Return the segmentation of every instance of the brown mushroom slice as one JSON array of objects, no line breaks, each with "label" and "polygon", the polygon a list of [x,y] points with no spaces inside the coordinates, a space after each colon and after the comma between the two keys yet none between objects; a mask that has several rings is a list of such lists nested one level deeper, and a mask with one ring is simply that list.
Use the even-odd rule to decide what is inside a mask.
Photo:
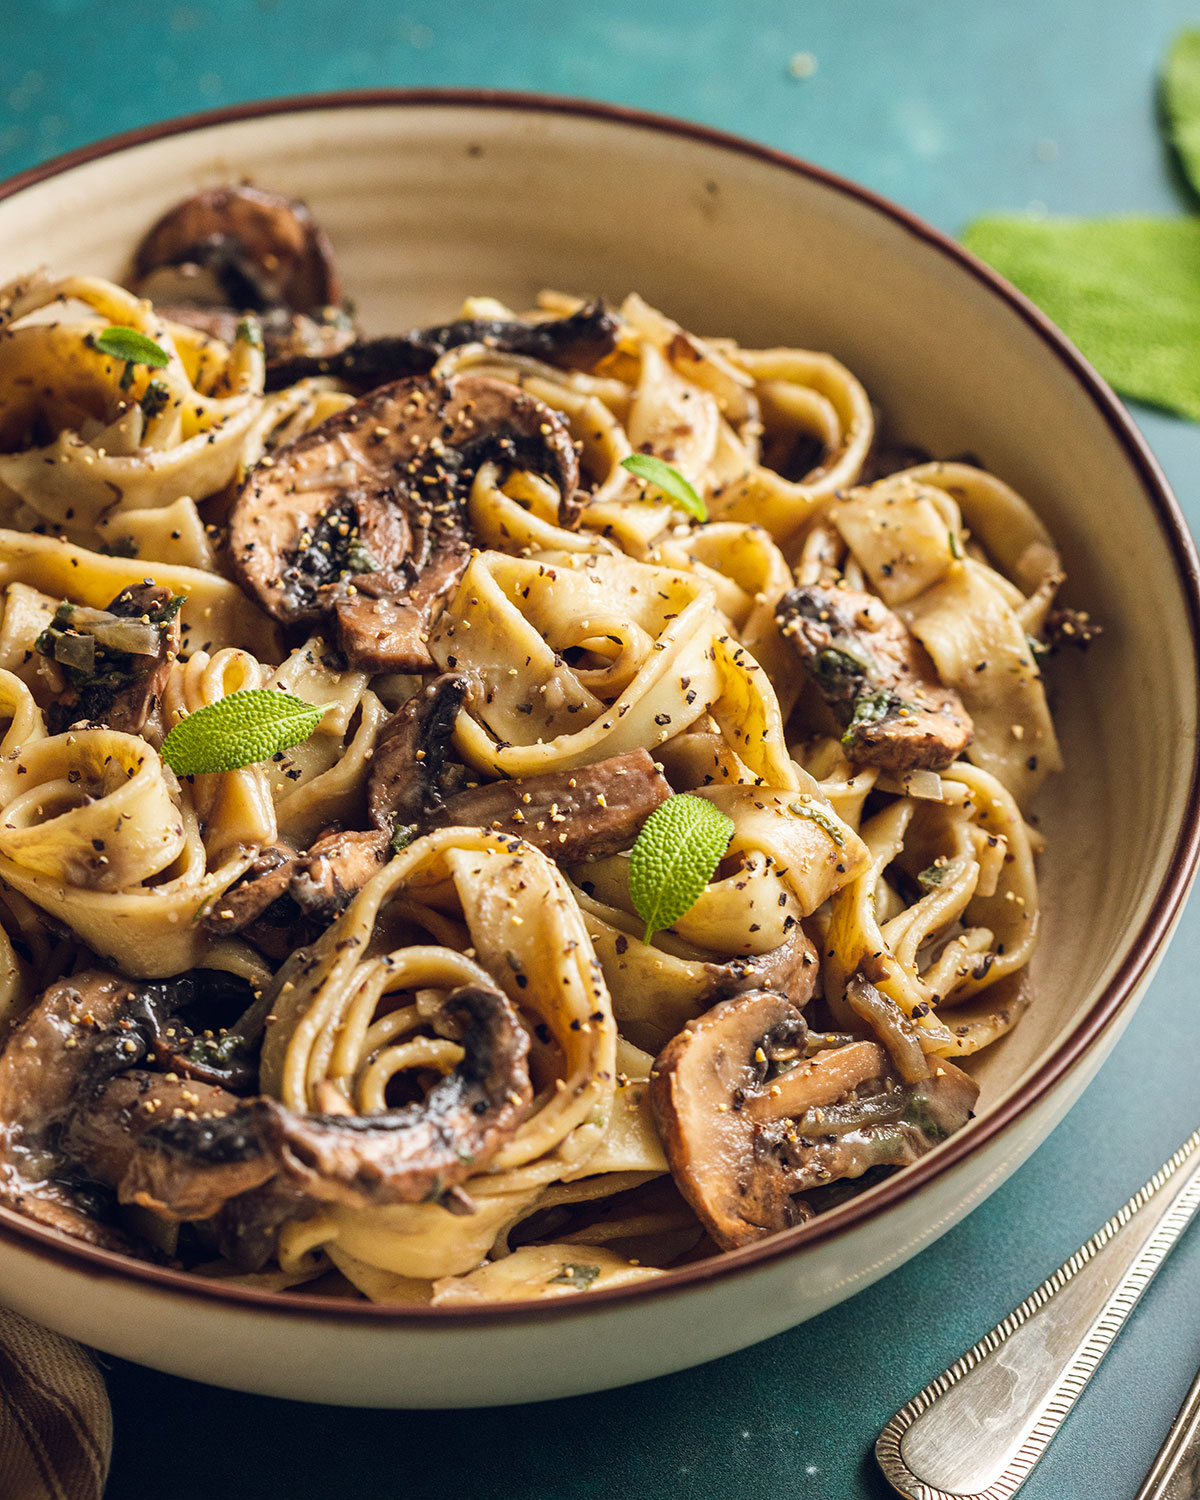
[{"label": "brown mushroom slice", "polygon": [[465,777],[465,768],[451,761],[452,737],[458,713],[469,692],[466,678],[459,673],[443,673],[434,678],[401,705],[382,727],[374,749],[367,789],[368,814],[378,829],[394,830],[405,828],[424,831],[429,820],[442,813],[448,795],[459,789]]},{"label": "brown mushroom slice", "polygon": [[74,1237],[115,1248],[128,1247],[123,1235],[97,1220],[87,1199],[70,1183],[65,1156],[59,1148],[58,1135],[78,1101],[82,1081],[111,1063],[114,1044],[112,1027],[122,1011],[128,985],[114,975],[91,972],[51,986],[11,1034],[0,1056],[0,1203]]},{"label": "brown mushroom slice", "polygon": [[230,558],[239,583],[270,614],[285,624],[314,624],[331,617],[336,621],[340,645],[352,664],[372,671],[422,671],[433,665],[426,641],[431,619],[464,571],[472,543],[465,509],[476,469],[490,459],[546,473],[559,490],[559,523],[575,526],[579,517],[577,457],[567,428],[552,409],[505,382],[465,375],[445,381],[432,378],[404,381],[380,388],[272,455],[272,463],[254,469],[230,512]]},{"label": "brown mushroom slice", "polygon": [[151,296],[154,290],[146,279],[159,268],[189,266],[209,272],[217,286],[216,302],[235,308],[258,310],[281,306],[307,313],[340,302],[340,290],[331,244],[304,202],[243,185],[201,191],[169,209],[144,236],[135,254],[134,271],[140,293]]},{"label": "brown mushroom slice", "polygon": [[782,944],[761,954],[735,957],[721,964],[710,963],[703,966],[713,980],[705,1002],[709,1005],[752,990],[769,990],[782,995],[802,1010],[813,997],[820,971],[816,947],[800,925],[796,924]]},{"label": "brown mushroom slice", "polygon": [[162,691],[180,647],[179,610],[185,600],[149,580],[122,590],[103,611],[64,601],[57,609],[50,625],[37,637],[36,650],[47,660],[43,670],[57,694],[47,712],[48,728],[56,734],[77,723],[102,724],[116,731],[141,735],[159,708]]},{"label": "brown mushroom slice", "polygon": [[837,1178],[858,1176],[873,1166],[908,1164],[967,1121],[979,1090],[972,1080],[948,1063],[941,1063],[930,1077],[910,1086],[898,1083],[891,1074],[887,1052],[874,1042],[858,1041],[804,1059],[806,1027],[799,1011],[783,996],[760,990],[723,1002],[685,1028],[658,1056],[651,1082],[651,1101],[675,1181],[714,1239],[724,1250],[747,1244],[802,1221],[812,1213],[803,1195]]},{"label": "brown mushroom slice", "polygon": [[231,936],[242,931],[260,918],[274,902],[288,895],[291,881],[300,857],[296,850],[285,844],[273,844],[263,848],[241,877],[206,908],[201,919],[207,929],[220,936]]},{"label": "brown mushroom slice", "polygon": [[[337,307],[323,308],[318,316],[279,307],[264,310],[256,314],[263,342],[264,355],[269,367],[275,362],[326,358],[346,348],[355,341],[356,333],[346,313]],[[232,345],[238,337],[245,314],[234,308],[164,300],[164,294],[154,295],[153,290],[147,293],[155,303],[156,310],[164,319],[196,329],[207,337]],[[171,292],[177,295],[192,290],[185,281],[172,286]]]},{"label": "brown mushroom slice", "polygon": [[470,344],[483,344],[496,351],[530,357],[560,368],[590,370],[615,348],[620,322],[600,301],[593,301],[564,317],[532,322],[515,320],[469,319],[398,335],[356,339],[335,350],[268,361],[267,390],[281,389],[309,376],[333,376],[347,384],[367,391],[386,382],[428,373],[447,351]]},{"label": "brown mushroom slice", "polygon": [[368,785],[368,806],[371,819],[380,830],[424,833],[433,828],[459,825],[497,830],[518,836],[560,862],[569,864],[628,850],[650,813],[671,795],[671,787],[643,748],[575,769],[462,788],[466,768],[451,760],[453,731],[458,712],[467,695],[467,680],[458,673],[439,675],[401,706],[383,728],[375,748]]},{"label": "brown mushroom slice", "polygon": [[842,743],[851,759],[901,774],[918,769],[937,769],[946,766],[965,750],[973,735],[973,723],[956,692],[940,684],[932,659],[900,619],[874,595],[844,588],[807,585],[787,592],[776,607],[776,619],[785,638],[789,640],[817,689],[843,729]]},{"label": "brown mushroom slice", "polygon": [[550,858],[569,864],[603,857],[629,849],[652,811],[671,796],[671,788],[646,750],[640,749],[574,769],[486,784],[454,794],[446,802],[436,821],[446,825],[477,826],[512,834],[534,845]]},{"label": "brown mushroom slice", "polygon": [[178,1220],[213,1217],[233,1198],[254,1188],[296,1195],[297,1201],[338,1203],[355,1207],[437,1200],[483,1166],[515,1132],[532,1107],[532,1091],[528,1068],[529,1039],[508,999],[499,991],[466,985],[452,992],[438,1015],[459,1034],[465,1057],[455,1070],[435,1084],[423,1101],[375,1115],[297,1114],[272,1098],[257,1098],[224,1115],[171,1118],[145,1132],[120,1188],[120,1197]]},{"label": "brown mushroom slice", "polygon": [[323,927],[333,921],[345,908],[353,897],[381,867],[393,853],[391,835],[381,831],[336,830],[322,835],[296,863],[289,885],[289,894],[301,913]]},{"label": "brown mushroom slice", "polygon": [[83,1167],[89,1177],[114,1189],[119,1185],[135,1153],[138,1141],[147,1129],[177,1115],[191,1113],[215,1116],[234,1109],[243,1101],[220,1086],[142,1069],[133,1069],[110,1080],[76,1107],[62,1135],[62,1147],[68,1156]]}]

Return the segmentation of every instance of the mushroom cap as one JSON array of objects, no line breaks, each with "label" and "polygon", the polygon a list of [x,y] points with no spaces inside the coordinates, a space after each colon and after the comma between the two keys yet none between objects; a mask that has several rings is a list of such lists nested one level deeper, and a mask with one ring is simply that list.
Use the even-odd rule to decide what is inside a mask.
[{"label": "mushroom cap", "polygon": [[447,380],[423,377],[382,386],[271,456],[251,473],[231,511],[229,541],[232,568],[240,584],[267,612],[285,624],[313,624],[332,614],[337,622],[340,644],[353,664],[372,670],[422,670],[433,664],[422,638],[441,599],[457,585],[472,546],[465,508],[478,466],[492,458],[545,472],[560,492],[559,521],[566,526],[578,523],[578,463],[568,429],[554,410],[513,386],[494,379],[464,376]]},{"label": "mushroom cap", "polygon": [[838,1179],[858,1177],[873,1167],[909,1164],[967,1123],[980,1089],[972,1078],[943,1059],[927,1075],[907,1084],[897,1079],[886,1049],[873,1040],[852,1040],[805,1057],[807,1030],[799,1010],[782,995],[756,990],[717,1005],[674,1037],[657,1059],[650,1086],[651,1103],[676,1184],[718,1245],[729,1250],[805,1220],[814,1210],[804,1196]]},{"label": "mushroom cap", "polygon": [[941,684],[933,660],[905,625],[877,596],[838,586],[803,585],[785,593],[776,606],[776,622],[845,732],[843,743],[851,759],[901,774],[919,768],[944,768],[968,747],[973,733],[973,723],[956,691]]},{"label": "mushroom cap", "polygon": [[[528,1068],[529,1036],[505,994],[477,984],[454,989],[438,1013],[438,1024],[462,1043],[464,1056],[453,1072],[436,1082],[422,1101],[375,1114],[298,1114],[267,1095],[252,1099],[219,1116],[186,1115],[163,1121],[143,1133],[120,1186],[121,1202],[136,1202],[175,1219],[200,1219],[217,1214],[231,1199],[261,1185],[309,1200],[354,1206],[425,1201],[455,1187],[481,1168],[517,1130],[532,1109],[533,1091]],[[255,1213],[253,1199],[243,1205]]]},{"label": "mushroom cap", "polygon": [[754,1149],[759,1126],[746,1104],[763,1090],[773,1053],[803,1049],[807,1027],[802,1013],[785,995],[757,989],[719,1003],[672,1039],[657,1059],[650,1083],[651,1103],[677,1185],[717,1244],[730,1249],[802,1221],[808,1215],[805,1206],[788,1190],[786,1169],[767,1158],[759,1160]]},{"label": "mushroom cap", "polygon": [[138,282],[160,267],[193,265],[212,269],[231,304],[239,308],[285,306],[299,312],[311,312],[341,300],[331,243],[304,203],[246,185],[204,190],[171,207],[149,230],[135,252],[134,269]]}]

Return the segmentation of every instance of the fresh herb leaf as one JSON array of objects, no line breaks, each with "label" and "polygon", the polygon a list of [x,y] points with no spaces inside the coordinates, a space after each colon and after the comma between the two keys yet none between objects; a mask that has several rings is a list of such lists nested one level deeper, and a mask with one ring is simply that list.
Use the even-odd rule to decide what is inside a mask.
[{"label": "fresh herb leaf", "polygon": [[934,863],[924,869],[918,874],[917,879],[922,889],[928,892],[943,882],[949,870],[949,865]]},{"label": "fresh herb leaf", "polygon": [[565,1284],[581,1290],[588,1290],[600,1276],[601,1268],[595,1265],[563,1263],[558,1273],[548,1279],[548,1284]]},{"label": "fresh herb leaf", "polygon": [[95,336],[92,346],[99,352],[132,365],[141,364],[154,369],[166,367],[170,362],[170,356],[156,342],[137,330],[123,326],[112,326]]},{"label": "fresh herb leaf", "polygon": [[173,727],[162,745],[161,758],[179,775],[209,774],[233,770],[265,760],[309,738],[318,728],[327,706],[311,704],[283,691],[246,688],[195,711]]},{"label": "fresh herb leaf", "polygon": [[726,850],[735,827],[732,821],[706,798],[681,793],[668,798],[648,817],[631,851],[628,876],[630,894],[636,913],[646,924],[643,941],[649,943],[654,933],[670,926],[692,908],[704,890]]},{"label": "fresh herb leaf", "polygon": [[1200,421],[1200,214],[1167,219],[1131,216],[1098,219],[991,217],[975,221],[964,233],[963,242],[1041,307],[1121,393]]},{"label": "fresh herb leaf", "polygon": [[952,557],[957,560],[961,560],[964,555],[957,532],[952,529],[948,533],[949,547]]},{"label": "fresh herb leaf", "polygon": [[1163,101],[1171,138],[1186,174],[1194,190],[1200,193],[1200,29],[1185,29],[1175,39],[1168,54],[1163,76]]},{"label": "fresh herb leaf", "polygon": [[262,328],[259,319],[250,315],[242,317],[237,323],[235,333],[235,340],[247,343],[252,347],[260,350],[264,348]]},{"label": "fresh herb leaf", "polygon": [[636,476],[655,486],[701,522],[708,520],[707,508],[704,501],[685,477],[676,469],[661,459],[649,454],[635,453],[622,460],[621,466]]},{"label": "fresh herb leaf", "polygon": [[788,809],[794,814],[812,821],[825,831],[838,848],[845,847],[845,836],[843,831],[829,814],[811,803],[788,803]]},{"label": "fresh herb leaf", "polygon": [[410,824],[398,824],[394,829],[390,842],[390,847],[393,854],[399,854],[412,843],[416,835],[415,826]]},{"label": "fresh herb leaf", "polygon": [[[152,419],[161,413],[169,403],[170,397],[170,390],[164,382],[157,380],[150,380],[147,385],[140,402],[143,411],[147,419]],[[127,371],[133,367],[126,365]]]},{"label": "fresh herb leaf", "polygon": [[848,749],[854,742],[861,727],[868,724],[880,722],[895,714],[903,702],[889,691],[880,689],[860,693],[855,699],[851,719],[842,736],[841,744]]}]

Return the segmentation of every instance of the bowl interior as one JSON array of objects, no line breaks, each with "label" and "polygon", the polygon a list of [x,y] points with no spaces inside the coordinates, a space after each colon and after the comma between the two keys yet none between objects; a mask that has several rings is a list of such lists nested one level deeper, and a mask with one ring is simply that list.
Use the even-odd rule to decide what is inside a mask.
[{"label": "bowl interior", "polygon": [[896,434],[944,456],[970,451],[1030,499],[1060,542],[1070,575],[1066,599],[1102,620],[1106,636],[1086,657],[1052,664],[1067,773],[1047,784],[1037,812],[1049,846],[1041,865],[1044,927],[1033,969],[1034,1003],[1015,1033],[980,1059],[984,1114],[1027,1078],[1114,976],[1167,875],[1191,781],[1197,710],[1192,617],[1179,563],[1127,444],[1086,384],[1036,325],[922,231],[837,185],[706,139],[596,116],[493,101],[320,107],[229,122],[159,138],[88,162],[0,201],[0,280],[45,262],[57,270],[121,275],[134,240],[161,210],[191,189],[245,178],[307,199],[337,246],[346,286],[368,327],[382,330],[450,317],[466,293],[491,293],[521,308],[545,285],[618,298],[632,288],[698,333],[731,334],[749,345],[797,345],[832,351],[860,376]]}]

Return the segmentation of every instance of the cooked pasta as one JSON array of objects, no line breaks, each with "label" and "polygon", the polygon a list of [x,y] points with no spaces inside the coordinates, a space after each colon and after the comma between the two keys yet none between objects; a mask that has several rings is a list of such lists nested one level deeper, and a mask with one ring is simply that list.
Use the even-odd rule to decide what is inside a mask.
[{"label": "cooked pasta", "polygon": [[[1054,607],[1063,572],[1051,537],[1025,500],[982,467],[889,448],[863,385],[830,354],[694,336],[632,294],[617,309],[551,292],[526,316],[477,296],[445,327],[370,339],[345,313],[327,242],[302,205],[245,187],[199,194],[165,215],[139,248],[132,291],[95,277],[32,275],[0,294],[0,1202],[90,1242],[284,1290],[319,1279],[347,1295],[439,1305],[572,1294],[643,1279],[787,1228],[930,1149],[969,1119],[979,1090],[962,1062],[1003,1035],[1034,1000],[1026,978],[1039,918],[1031,805],[1044,777],[1062,767],[1039,661],[1065,635],[1086,642],[1095,627]],[[683,796],[720,848],[666,921],[649,918],[630,851],[659,837],[658,809]],[[243,739],[186,775],[173,744],[238,711]],[[646,856],[668,893],[693,855],[682,842]],[[252,717],[312,711],[306,731],[275,740]]]}]

